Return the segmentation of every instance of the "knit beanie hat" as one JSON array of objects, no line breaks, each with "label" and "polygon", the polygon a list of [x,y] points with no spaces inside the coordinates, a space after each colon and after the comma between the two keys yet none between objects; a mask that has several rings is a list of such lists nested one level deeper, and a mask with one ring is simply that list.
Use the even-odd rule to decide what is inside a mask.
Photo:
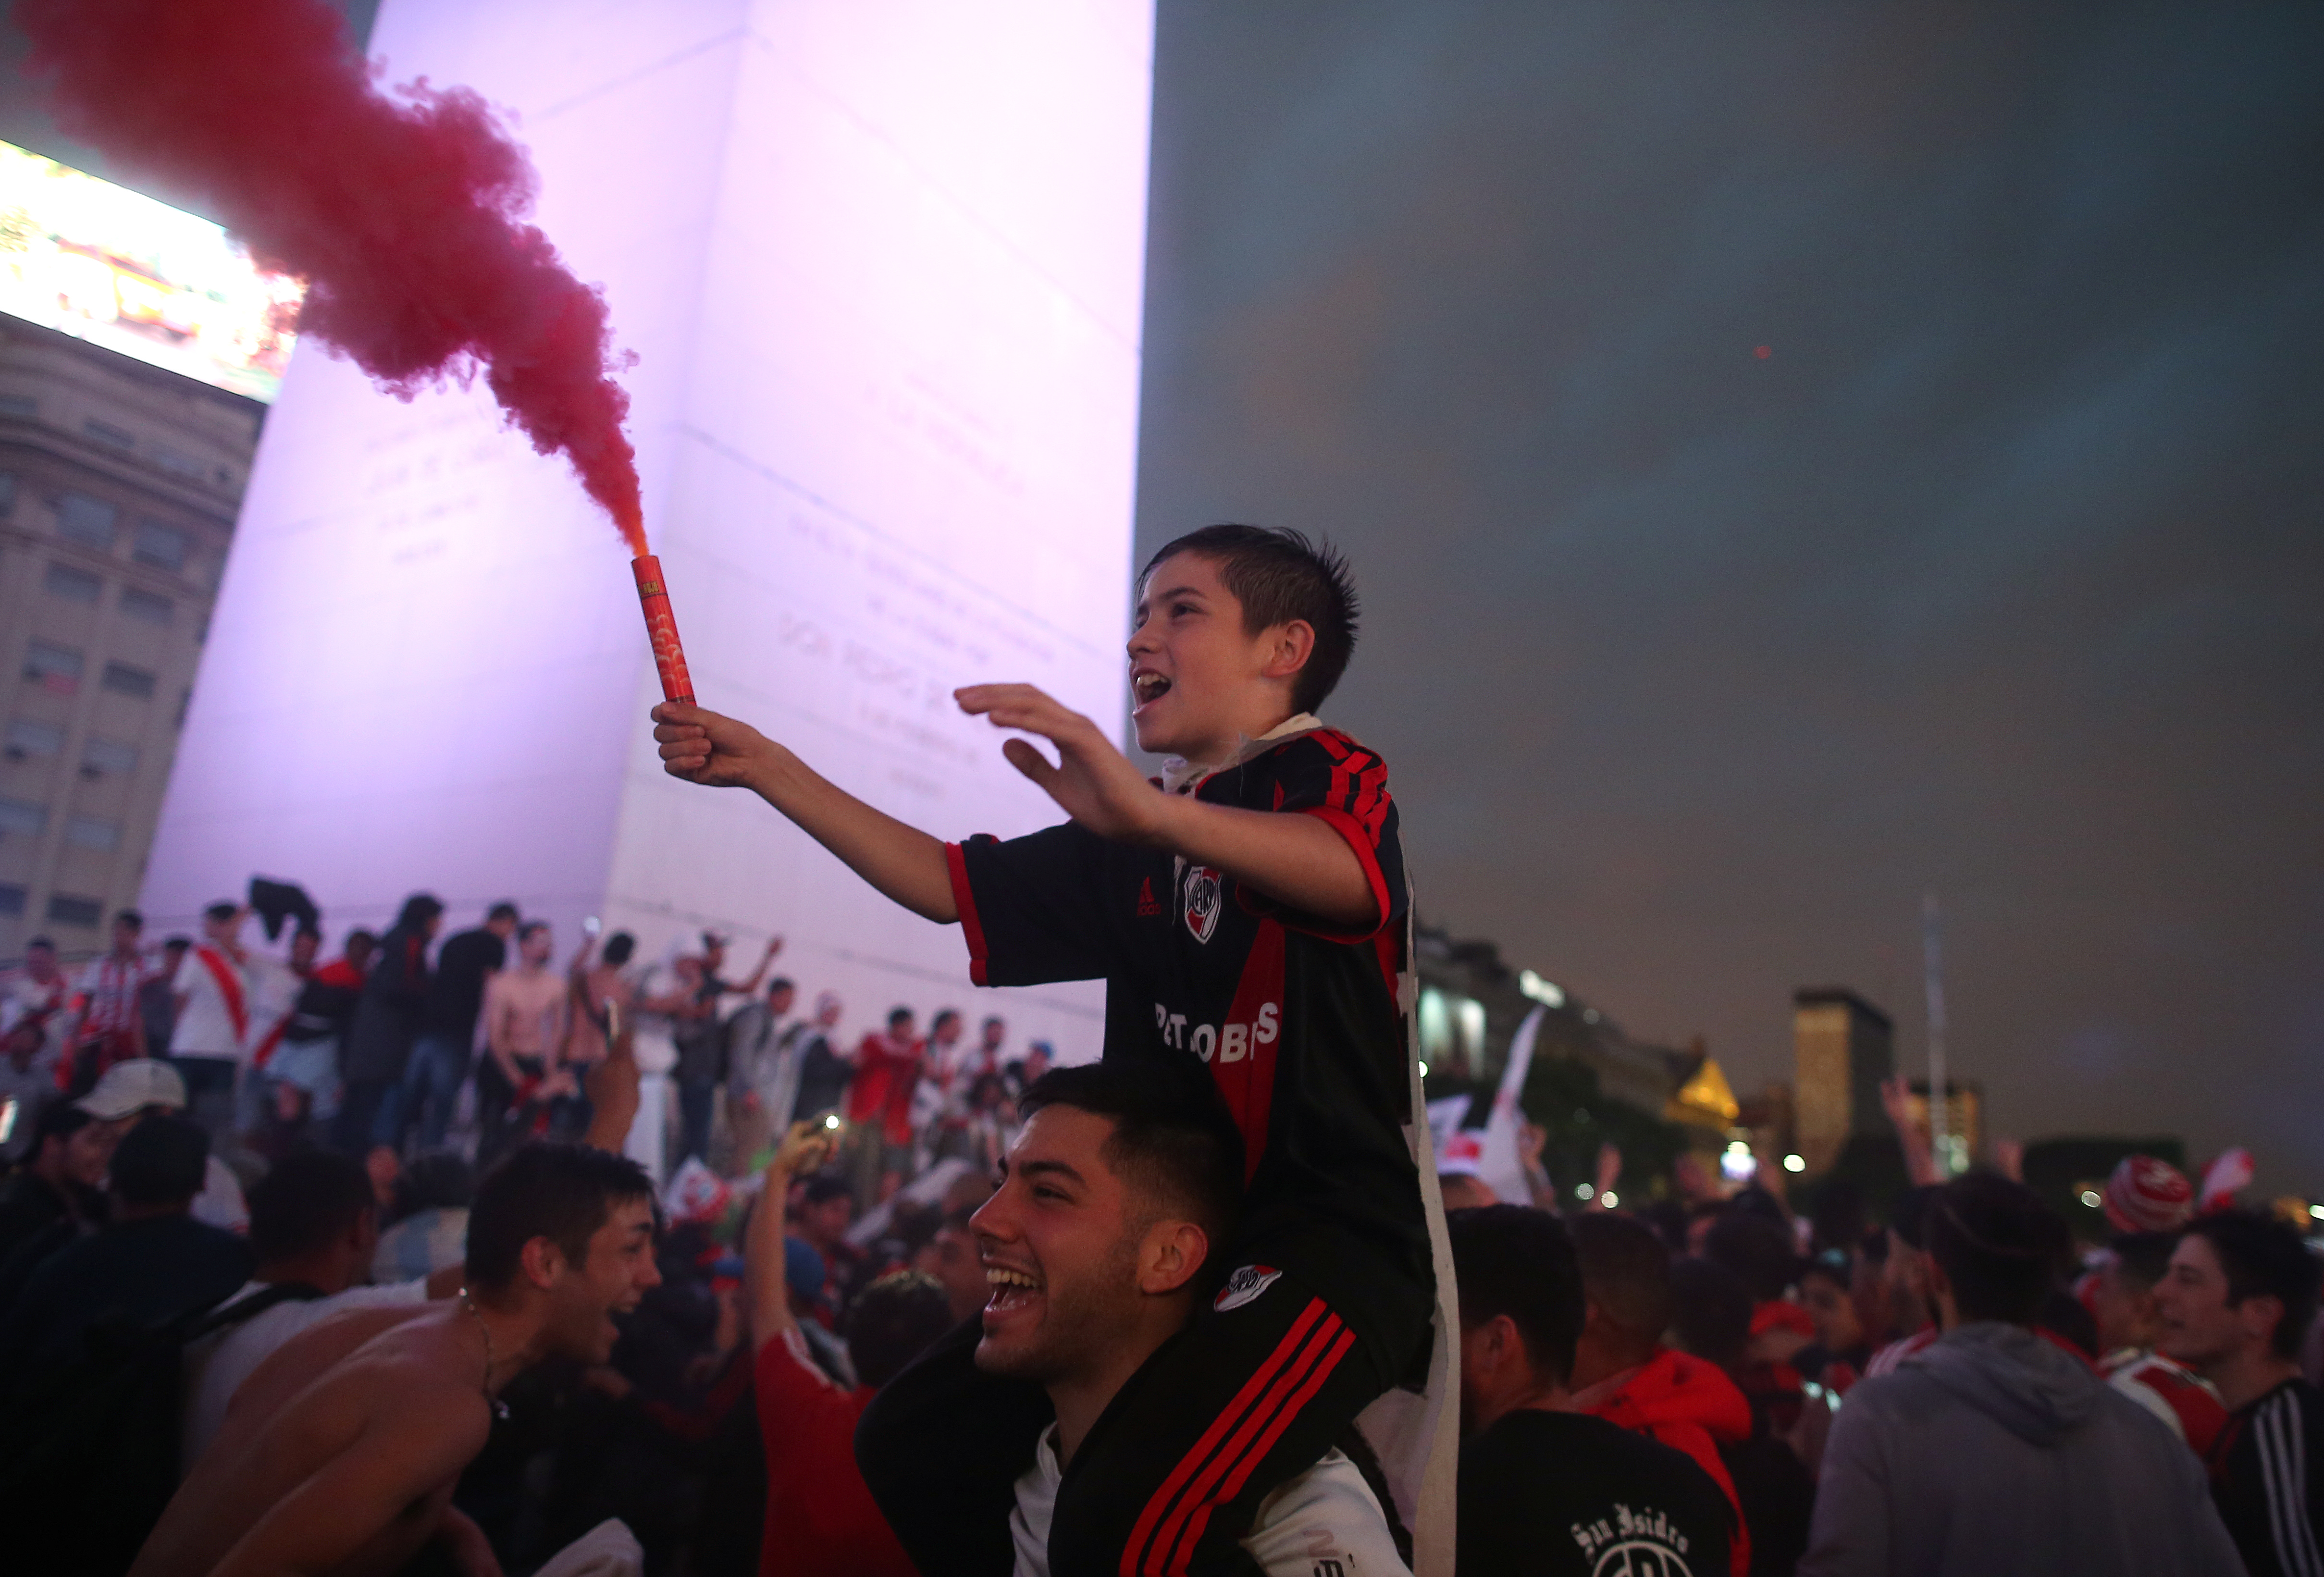
[{"label": "knit beanie hat", "polygon": [[2103,1206],[2106,1218],[2117,1231],[2125,1232],[2172,1231],[2183,1225],[2193,1213],[2195,1193],[2188,1178],[2172,1165],[2151,1156],[2131,1155],[2119,1163],[2104,1188]]}]

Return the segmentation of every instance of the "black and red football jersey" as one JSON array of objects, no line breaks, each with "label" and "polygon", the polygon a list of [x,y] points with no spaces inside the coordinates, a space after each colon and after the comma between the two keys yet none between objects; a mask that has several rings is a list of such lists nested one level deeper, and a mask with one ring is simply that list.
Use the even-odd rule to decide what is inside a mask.
[{"label": "black and red football jersey", "polygon": [[1333,827],[1356,853],[1374,890],[1378,922],[1354,934],[1276,904],[1221,872],[1170,853],[1105,840],[1071,822],[1006,842],[982,835],[946,848],[975,982],[1009,986],[1101,977],[1108,982],[1103,1056],[1157,1057],[1207,1070],[1242,1131],[1248,1175],[1244,1239],[1321,1218],[1340,1222],[1426,1276],[1428,1247],[1416,1169],[1403,1134],[1409,1093],[1405,1036],[1397,1000],[1408,903],[1397,821],[1383,760],[1342,733],[1320,726],[1254,742],[1240,761],[1204,777],[1193,790],[1201,800],[1240,808],[1313,815]]}]

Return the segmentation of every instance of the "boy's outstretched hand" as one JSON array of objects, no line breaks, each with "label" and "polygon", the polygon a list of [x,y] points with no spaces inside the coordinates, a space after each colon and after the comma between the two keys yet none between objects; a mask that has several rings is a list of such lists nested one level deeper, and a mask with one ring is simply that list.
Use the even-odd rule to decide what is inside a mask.
[{"label": "boy's outstretched hand", "polygon": [[1010,738],[1002,748],[1010,763],[1046,791],[1075,822],[1103,838],[1133,843],[1158,842],[1167,799],[1090,719],[1068,709],[1031,685],[995,684],[967,687],[954,693],[964,713],[987,715],[996,726],[1020,730],[1045,738],[1057,747],[1061,760],[1054,766],[1029,741]]},{"label": "boy's outstretched hand", "polygon": [[749,725],[700,707],[681,703],[666,702],[654,707],[650,715],[657,725],[653,733],[667,773],[702,785],[753,787],[761,780],[761,770],[772,760],[774,743]]}]

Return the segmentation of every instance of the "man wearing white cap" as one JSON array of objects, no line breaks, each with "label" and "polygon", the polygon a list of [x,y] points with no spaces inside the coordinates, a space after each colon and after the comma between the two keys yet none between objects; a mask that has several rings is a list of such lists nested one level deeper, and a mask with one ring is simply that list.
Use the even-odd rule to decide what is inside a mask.
[{"label": "man wearing white cap", "polygon": [[[115,1126],[116,1138],[151,1112],[183,1112],[189,1104],[186,1084],[176,1069],[157,1058],[144,1057],[117,1062],[78,1104],[94,1117]],[[235,1176],[213,1150],[207,1157],[203,1189],[194,1201],[191,1213],[194,1220],[239,1233],[248,1231],[248,1213],[244,1194]]]}]

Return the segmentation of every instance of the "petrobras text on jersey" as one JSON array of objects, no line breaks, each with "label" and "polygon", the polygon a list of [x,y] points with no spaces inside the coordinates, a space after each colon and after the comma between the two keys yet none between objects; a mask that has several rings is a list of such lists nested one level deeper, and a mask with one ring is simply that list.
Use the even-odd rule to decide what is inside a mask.
[{"label": "petrobras text on jersey", "polygon": [[1155,1004],[1157,1029],[1166,1044],[1176,1048],[1192,1050],[1204,1062],[1234,1063],[1256,1054],[1258,1048],[1276,1042],[1279,1033],[1279,1005],[1273,1002],[1260,1003],[1251,1021],[1231,1021],[1222,1026],[1196,1023],[1190,1028],[1186,1014],[1171,1012],[1165,1003]]}]

